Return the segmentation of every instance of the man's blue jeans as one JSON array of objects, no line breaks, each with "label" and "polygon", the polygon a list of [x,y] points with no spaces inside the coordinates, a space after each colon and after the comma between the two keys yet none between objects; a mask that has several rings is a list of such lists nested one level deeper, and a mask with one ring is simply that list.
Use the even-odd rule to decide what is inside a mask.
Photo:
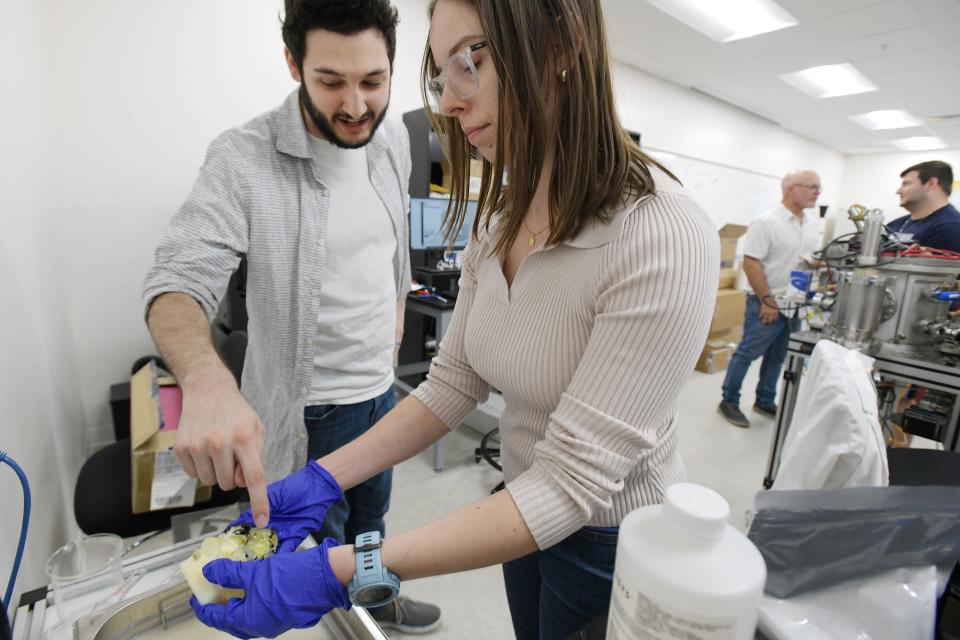
[{"label": "man's blue jeans", "polygon": [[755,399],[755,404],[766,406],[775,404],[777,383],[788,349],[789,337],[791,333],[800,329],[801,323],[799,318],[788,319],[781,313],[776,322],[769,324],[761,322],[760,315],[761,301],[752,294],[747,297],[743,337],[729,363],[722,389],[723,403],[739,405],[742,382],[751,363],[759,357],[763,357]]},{"label": "man's blue jeans", "polygon": [[[395,392],[392,386],[388,391],[374,399],[350,405],[314,405],[305,407],[304,418],[308,436],[308,459],[317,459],[343,446],[361,435],[395,406]],[[392,468],[387,470],[346,491],[344,500],[329,508],[323,527],[319,533],[321,539],[331,536],[343,543],[352,544],[358,534],[379,529],[381,536],[385,534],[384,516],[389,508],[392,479]]]},{"label": "man's blue jeans", "polygon": [[606,613],[609,607],[619,528],[584,527],[557,544],[545,550],[535,552],[503,564],[503,571],[510,613],[517,640],[563,640],[595,618]]}]

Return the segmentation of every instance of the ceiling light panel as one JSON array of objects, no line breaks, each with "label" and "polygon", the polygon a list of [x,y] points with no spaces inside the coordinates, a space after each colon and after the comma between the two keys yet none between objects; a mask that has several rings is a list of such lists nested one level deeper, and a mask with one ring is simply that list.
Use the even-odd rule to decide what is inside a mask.
[{"label": "ceiling light panel", "polygon": [[920,120],[908,112],[903,110],[880,110],[852,116],[849,116],[851,120],[863,127],[870,130],[884,130],[906,128],[920,126],[921,124]]},{"label": "ceiling light panel", "polygon": [[725,43],[779,30],[796,25],[798,21],[782,7],[772,0],[647,0],[654,6],[694,29],[719,42]]},{"label": "ceiling light panel", "polygon": [[932,136],[916,136],[892,141],[893,144],[900,149],[907,151],[922,151],[938,149],[942,149],[947,147],[946,143],[938,137]]},{"label": "ceiling light panel", "polygon": [[813,67],[799,71],[780,75],[781,79],[807,94],[817,98],[829,98],[864,93],[877,90],[877,86],[873,83],[854,67],[847,63]]}]

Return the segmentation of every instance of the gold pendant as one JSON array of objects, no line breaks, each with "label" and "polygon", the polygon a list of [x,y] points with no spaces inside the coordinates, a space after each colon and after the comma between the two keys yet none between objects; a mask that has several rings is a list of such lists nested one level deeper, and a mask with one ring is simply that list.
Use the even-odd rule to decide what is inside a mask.
[{"label": "gold pendant", "polygon": [[528,246],[532,248],[534,246],[535,242],[535,238],[534,236],[530,236],[528,240]]}]

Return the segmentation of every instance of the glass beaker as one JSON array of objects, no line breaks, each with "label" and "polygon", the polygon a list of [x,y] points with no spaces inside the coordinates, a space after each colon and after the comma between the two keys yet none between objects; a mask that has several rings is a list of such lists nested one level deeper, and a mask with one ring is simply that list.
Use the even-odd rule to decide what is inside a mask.
[{"label": "glass beaker", "polygon": [[46,563],[45,569],[54,591],[54,600],[59,620],[63,621],[82,613],[96,604],[96,600],[84,602],[83,594],[98,590],[112,587],[122,581],[122,538],[113,534],[95,534],[64,545],[53,554]]}]

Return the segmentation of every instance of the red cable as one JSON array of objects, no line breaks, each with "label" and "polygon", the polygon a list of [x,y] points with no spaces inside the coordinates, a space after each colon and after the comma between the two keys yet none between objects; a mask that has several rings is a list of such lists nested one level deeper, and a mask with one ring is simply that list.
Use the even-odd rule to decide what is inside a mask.
[{"label": "red cable", "polygon": [[902,257],[911,257],[930,258],[950,260],[960,260],[960,253],[947,250],[924,247],[917,244],[913,244],[898,254]]}]

